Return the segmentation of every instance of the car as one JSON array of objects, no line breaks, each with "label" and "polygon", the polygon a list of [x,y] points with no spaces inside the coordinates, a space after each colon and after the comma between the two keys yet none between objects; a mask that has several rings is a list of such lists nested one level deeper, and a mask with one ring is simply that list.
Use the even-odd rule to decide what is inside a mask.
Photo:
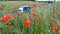
[{"label": "car", "polygon": [[31,9],[30,6],[22,6],[17,10],[22,13],[29,12],[30,12]]}]

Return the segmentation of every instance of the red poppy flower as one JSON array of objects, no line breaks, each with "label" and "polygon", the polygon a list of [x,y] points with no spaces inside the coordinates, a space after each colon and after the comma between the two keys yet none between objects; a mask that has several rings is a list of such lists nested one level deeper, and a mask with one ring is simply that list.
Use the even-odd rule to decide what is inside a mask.
[{"label": "red poppy flower", "polygon": [[51,18],[51,21],[53,22],[57,21],[53,18]]},{"label": "red poppy flower", "polygon": [[0,10],[4,9],[2,8],[4,7],[0,6]]},{"label": "red poppy flower", "polygon": [[58,26],[54,26],[51,28],[55,31],[59,30],[58,29]]},{"label": "red poppy flower", "polygon": [[30,18],[26,18],[26,22],[30,22],[29,23],[31,22],[30,19]]},{"label": "red poppy flower", "polygon": [[35,12],[33,10],[32,12],[32,16],[35,16]]},{"label": "red poppy flower", "polygon": [[28,22],[24,22],[23,24],[27,27],[30,27],[32,25]]},{"label": "red poppy flower", "polygon": [[14,16],[12,17],[15,19],[18,17]]},{"label": "red poppy flower", "polygon": [[40,20],[37,18],[35,18],[35,22],[38,22]]},{"label": "red poppy flower", "polygon": [[36,4],[33,4],[34,7],[36,7]]},{"label": "red poppy flower", "polygon": [[2,19],[3,22],[8,22],[8,17],[7,16],[3,16]]},{"label": "red poppy flower", "polygon": [[25,26],[30,27],[31,24],[29,23],[31,22],[30,19],[31,18],[26,18],[26,21],[24,23]]},{"label": "red poppy flower", "polygon": [[14,17],[10,14],[6,15],[9,19],[12,19]]},{"label": "red poppy flower", "polygon": [[22,15],[19,11],[18,16],[22,16]]}]

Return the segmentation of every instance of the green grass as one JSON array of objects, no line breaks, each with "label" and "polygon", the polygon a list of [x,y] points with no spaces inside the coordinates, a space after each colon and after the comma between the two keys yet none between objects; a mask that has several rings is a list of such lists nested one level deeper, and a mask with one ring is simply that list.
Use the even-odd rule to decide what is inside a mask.
[{"label": "green grass", "polygon": [[[38,9],[40,10],[35,10],[36,16],[34,17],[32,17],[32,13],[30,12],[31,13],[28,12],[21,15],[23,16],[19,16],[19,17],[16,15],[18,14],[17,10],[11,14],[14,16],[14,15],[17,16],[17,18],[15,19],[10,20],[8,21],[12,23],[12,26],[14,26],[14,28],[9,28],[6,22],[2,22],[1,18],[0,21],[0,34],[40,34],[42,32],[44,34],[59,34],[60,32],[59,33],[60,29],[60,9],[59,11],[60,7],[58,6],[58,9],[54,9],[53,5],[54,7],[53,3],[50,7],[49,4],[47,9],[47,7],[43,9],[41,8]],[[9,6],[7,5],[9,4],[5,5],[2,7],[6,9],[1,10],[0,13],[0,19],[3,15],[7,15],[9,12],[8,13]],[[30,18],[31,22],[31,27],[28,27],[23,24],[24,21],[25,23],[26,19],[26,18]],[[58,30],[57,31],[53,31],[52,26],[54,26],[54,25],[58,26]],[[50,16],[50,18],[54,18],[56,21],[57,22],[53,22],[48,18],[46,17]],[[53,16],[53,12],[56,10],[57,13],[58,11],[58,15],[57,16]],[[44,17],[44,21],[42,23],[40,16],[41,15],[43,19]],[[35,22],[35,18],[38,18],[40,20],[37,22]],[[57,5],[59,4],[55,4]],[[36,8],[37,8],[37,7],[36,6]],[[57,8],[57,7],[56,6],[56,8]],[[51,9],[50,10],[50,8],[51,8]],[[16,13],[15,14],[15,12],[16,12]],[[43,12],[45,13],[42,13]],[[49,33],[49,31],[50,31],[50,32]]]}]

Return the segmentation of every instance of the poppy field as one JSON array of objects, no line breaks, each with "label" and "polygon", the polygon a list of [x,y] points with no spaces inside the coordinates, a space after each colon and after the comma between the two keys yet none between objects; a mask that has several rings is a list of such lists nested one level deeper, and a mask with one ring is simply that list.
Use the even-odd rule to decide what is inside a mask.
[{"label": "poppy field", "polygon": [[[8,4],[9,2],[3,2],[1,3],[1,1],[0,1],[0,34],[60,34],[60,3],[59,2],[50,3],[49,5],[48,3],[44,3],[42,2],[41,4],[40,2],[35,2],[33,3],[31,2],[31,4],[28,3],[28,1],[26,3],[28,3],[28,4],[26,4],[25,7],[26,5],[30,5],[31,9],[29,12],[26,12],[26,13],[21,13],[20,11],[17,10],[20,7],[25,5],[19,5],[19,4],[16,4],[20,6],[16,6],[14,7],[14,6],[10,7],[10,5]],[[11,2],[12,5],[14,5],[14,2],[13,3]],[[16,2],[15,2],[16,3]],[[22,3],[21,4],[22,4]],[[32,4],[32,5],[31,5]],[[43,4],[43,5],[42,5]]]}]

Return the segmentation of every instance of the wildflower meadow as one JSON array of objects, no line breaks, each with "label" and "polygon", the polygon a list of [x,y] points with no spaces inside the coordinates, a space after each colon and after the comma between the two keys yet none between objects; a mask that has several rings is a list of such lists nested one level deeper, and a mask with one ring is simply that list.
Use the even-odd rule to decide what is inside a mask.
[{"label": "wildflower meadow", "polygon": [[[20,1],[18,1],[19,4],[16,5],[19,5],[19,6],[15,6],[14,1],[11,2],[12,6],[11,8],[10,5],[8,3],[11,3],[7,1],[3,1],[4,2],[0,1],[0,34],[60,34],[60,3],[59,2],[53,2],[53,3],[50,3],[48,4],[48,3],[44,3],[44,2],[33,2],[31,1],[31,4],[29,4],[30,2],[28,1],[27,2],[25,1],[25,3],[27,4],[25,5],[24,3],[22,4],[22,2],[21,3],[19,3]],[[28,12],[21,13],[20,11],[18,11],[18,8],[22,6],[26,6],[26,5],[29,5],[30,6],[30,10]],[[19,4],[22,4],[22,5],[19,5]],[[16,4],[17,2],[15,2]],[[2,2],[2,3],[1,2]],[[29,2],[29,3],[28,2]],[[38,3],[38,4],[37,4]],[[32,4],[32,5],[31,4]],[[14,6],[13,5],[14,5]],[[15,7],[14,7],[15,6]]]}]

